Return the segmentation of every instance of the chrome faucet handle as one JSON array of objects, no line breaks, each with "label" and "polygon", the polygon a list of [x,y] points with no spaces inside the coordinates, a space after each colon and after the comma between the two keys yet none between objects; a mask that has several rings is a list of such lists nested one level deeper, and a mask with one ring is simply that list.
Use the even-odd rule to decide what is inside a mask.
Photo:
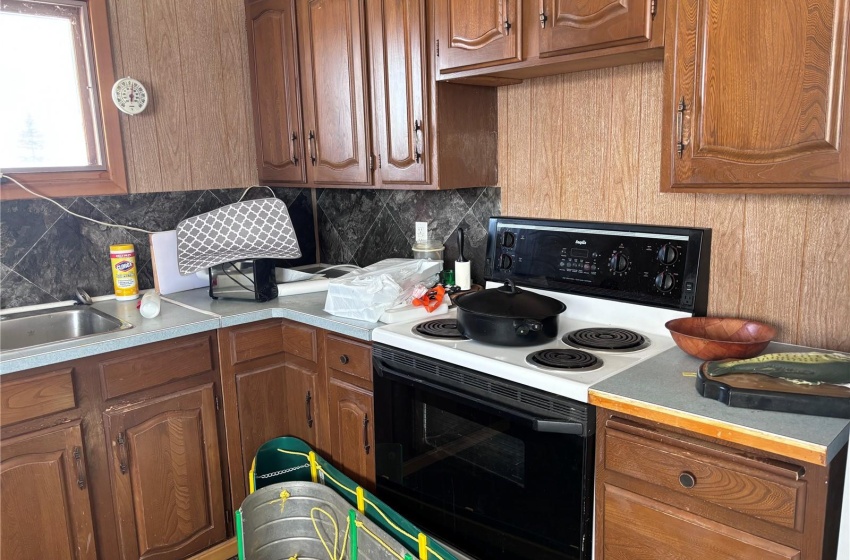
[{"label": "chrome faucet handle", "polygon": [[82,288],[78,287],[75,291],[74,298],[76,301],[76,305],[92,305],[93,301],[90,295]]}]

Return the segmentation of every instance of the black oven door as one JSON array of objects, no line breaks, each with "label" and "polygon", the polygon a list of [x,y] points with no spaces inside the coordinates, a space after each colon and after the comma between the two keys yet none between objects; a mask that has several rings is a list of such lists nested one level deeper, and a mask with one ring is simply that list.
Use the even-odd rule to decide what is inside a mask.
[{"label": "black oven door", "polygon": [[535,414],[533,406],[512,405],[503,397],[520,386],[482,374],[463,369],[463,382],[456,383],[458,367],[419,357],[416,364],[427,362],[430,371],[436,363],[449,373],[448,380],[421,371],[417,366],[402,367],[403,360],[383,359],[388,355],[394,356],[400,351],[376,348],[374,378],[377,494],[382,500],[430,534],[482,560],[518,559],[555,560],[590,558],[591,538],[593,455],[593,407],[550,394],[520,389],[535,398],[552,398],[556,404],[579,409],[581,418],[559,417],[559,408],[535,401],[534,406],[549,408],[550,414]]}]

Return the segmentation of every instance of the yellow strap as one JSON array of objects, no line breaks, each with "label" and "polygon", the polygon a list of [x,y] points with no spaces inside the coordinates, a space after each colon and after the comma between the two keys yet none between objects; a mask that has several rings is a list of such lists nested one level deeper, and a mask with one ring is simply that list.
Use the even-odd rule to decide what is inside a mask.
[{"label": "yellow strap", "polygon": [[356,489],[356,493],[357,507],[361,514],[365,513],[365,498],[364,491],[362,487],[358,486]]},{"label": "yellow strap", "polygon": [[310,451],[308,456],[310,465],[311,479],[313,483],[317,483],[318,478],[317,471],[318,467],[316,459],[316,455],[314,451]]},{"label": "yellow strap", "polygon": [[249,494],[254,493],[255,489],[255,476],[254,478],[256,463],[256,456],[252,461],[251,467],[249,473]]},{"label": "yellow strap", "polygon": [[428,556],[427,537],[424,533],[418,533],[419,555],[419,560],[427,560]]}]

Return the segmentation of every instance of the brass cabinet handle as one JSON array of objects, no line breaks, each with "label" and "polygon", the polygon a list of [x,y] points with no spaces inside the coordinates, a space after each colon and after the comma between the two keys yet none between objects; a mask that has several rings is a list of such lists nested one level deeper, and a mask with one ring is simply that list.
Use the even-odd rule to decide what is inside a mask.
[{"label": "brass cabinet handle", "polygon": [[77,474],[77,484],[80,489],[84,489],[86,485],[85,473],[84,468],[82,462],[82,456],[81,449],[78,445],[73,448],[73,457],[75,461],[76,468]]},{"label": "brass cabinet handle", "polygon": [[341,364],[345,365],[349,363],[350,359],[347,355],[343,354],[344,355],[340,355],[339,360]]},{"label": "brass cabinet handle", "polygon": [[541,27],[541,28],[545,28],[548,17],[545,13],[545,8],[543,4],[543,0],[540,0],[540,5],[539,3],[540,9],[539,19]]},{"label": "brass cabinet handle", "polygon": [[415,144],[415,162],[420,163],[422,159],[423,134],[422,129],[422,125],[421,121],[417,119],[418,120],[414,120]]},{"label": "brass cabinet handle", "polygon": [[291,135],[291,152],[292,154],[291,161],[294,165],[298,165],[299,160],[296,154],[297,150],[297,134],[293,132]]},{"label": "brass cabinet handle", "polygon": [[309,428],[313,428],[313,420],[311,406],[312,397],[310,391],[307,391],[305,400],[306,410],[306,414],[307,424]]},{"label": "brass cabinet handle", "polygon": [[317,161],[316,146],[316,138],[314,133],[315,132],[311,130],[308,135],[308,139],[310,143],[310,156],[312,165],[315,166]]},{"label": "brass cabinet handle", "polygon": [[684,114],[687,109],[684,98],[682,97],[677,107],[677,153],[681,159],[686,145],[684,141]]},{"label": "brass cabinet handle", "polygon": [[693,488],[696,484],[696,480],[695,476],[691,473],[687,471],[683,471],[679,476],[679,481],[682,486],[687,489]]},{"label": "brass cabinet handle", "polygon": [[508,0],[505,0],[504,5],[504,9],[505,19],[503,23],[506,35],[509,35],[512,25],[508,17]]},{"label": "brass cabinet handle", "polygon": [[364,418],[363,422],[364,438],[364,450],[367,455],[370,453],[371,446],[369,443],[369,438],[368,427],[369,423],[368,412]]},{"label": "brass cabinet handle", "polygon": [[116,442],[118,446],[119,458],[119,469],[122,474],[126,474],[128,471],[128,461],[127,456],[126,441],[123,432],[119,432],[116,439]]}]

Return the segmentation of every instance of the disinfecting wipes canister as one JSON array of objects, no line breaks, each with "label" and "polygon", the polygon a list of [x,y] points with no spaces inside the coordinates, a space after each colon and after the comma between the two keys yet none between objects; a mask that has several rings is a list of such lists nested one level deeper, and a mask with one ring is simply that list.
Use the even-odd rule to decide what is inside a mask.
[{"label": "disinfecting wipes canister", "polygon": [[110,252],[111,266],[113,278],[114,290],[117,300],[133,300],[138,298],[138,286],[136,265],[135,250],[133,244],[110,245]]}]

